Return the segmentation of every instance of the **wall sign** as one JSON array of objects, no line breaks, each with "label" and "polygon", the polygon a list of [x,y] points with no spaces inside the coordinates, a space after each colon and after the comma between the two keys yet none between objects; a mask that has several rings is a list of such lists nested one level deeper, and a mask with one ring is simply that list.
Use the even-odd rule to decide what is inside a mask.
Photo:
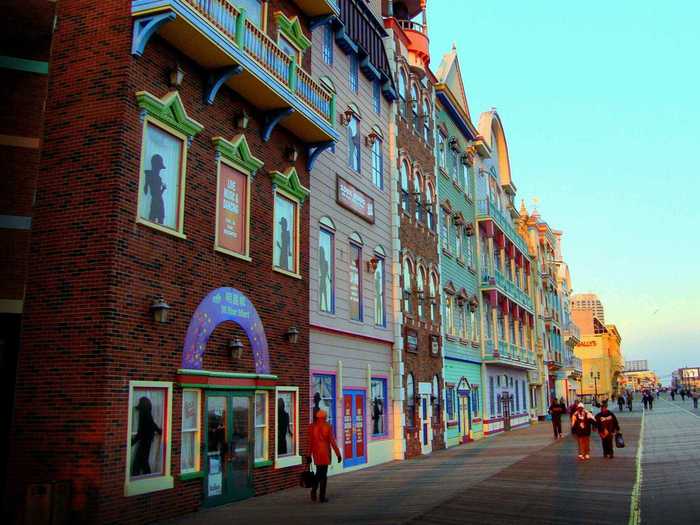
[{"label": "wall sign", "polygon": [[238,254],[247,255],[247,248],[246,244],[247,236],[247,180],[246,175],[222,163],[220,168],[217,210],[218,214],[217,221],[218,228],[217,233],[217,243],[219,247]]},{"label": "wall sign", "polygon": [[406,344],[407,350],[413,352],[417,351],[418,345],[418,337],[417,332],[410,330],[406,332]]},{"label": "wall sign", "polygon": [[439,339],[437,335],[431,335],[431,345],[432,353],[434,354],[438,354],[439,352]]},{"label": "wall sign", "polygon": [[375,219],[374,212],[374,200],[366,194],[358,189],[346,180],[338,176],[337,179],[337,200],[338,204],[359,216],[370,223],[374,223]]}]

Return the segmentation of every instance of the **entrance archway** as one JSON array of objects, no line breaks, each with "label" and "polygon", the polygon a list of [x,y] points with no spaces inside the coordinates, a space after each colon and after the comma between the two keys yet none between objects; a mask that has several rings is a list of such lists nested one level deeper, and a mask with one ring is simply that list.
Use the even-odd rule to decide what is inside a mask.
[{"label": "entrance archway", "polygon": [[205,351],[208,340],[215,328],[223,322],[232,321],[236,323],[242,328],[250,342],[257,374],[270,374],[270,367],[267,341],[261,320],[254,306],[243,293],[234,288],[222,287],[212,291],[200,302],[191,319],[185,338],[182,357],[182,368],[190,370],[201,370]]}]

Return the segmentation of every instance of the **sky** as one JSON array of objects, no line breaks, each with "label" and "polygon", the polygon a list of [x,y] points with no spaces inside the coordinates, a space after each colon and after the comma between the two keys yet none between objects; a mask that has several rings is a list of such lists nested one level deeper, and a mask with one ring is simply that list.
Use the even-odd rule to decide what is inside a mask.
[{"label": "sky", "polygon": [[437,69],[443,54],[456,44],[472,120],[478,122],[479,114],[495,106],[505,127],[513,180],[518,190],[517,205],[523,198],[531,211],[535,200],[542,219],[563,232],[563,253],[571,272],[574,292],[597,292],[604,305],[606,322],[616,324],[622,336],[622,349],[626,360],[646,359],[667,384],[672,370],[684,366],[700,366],[700,212],[694,201],[699,193],[700,115],[700,2],[689,0],[630,0],[571,2],[547,0],[492,0],[477,2],[462,0],[429,0],[427,13],[433,71]]}]

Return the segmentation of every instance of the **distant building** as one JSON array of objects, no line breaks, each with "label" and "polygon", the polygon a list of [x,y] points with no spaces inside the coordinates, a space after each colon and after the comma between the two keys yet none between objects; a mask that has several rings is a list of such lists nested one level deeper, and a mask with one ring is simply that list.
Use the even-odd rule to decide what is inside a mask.
[{"label": "distant building", "polygon": [[682,388],[691,389],[700,389],[700,367],[687,367],[678,369],[672,373],[672,387],[678,389]]},{"label": "distant building", "polygon": [[631,390],[638,391],[649,388],[657,388],[660,384],[659,379],[655,372],[649,370],[647,360],[635,360],[633,361],[625,361],[625,366],[620,378],[620,386],[625,390]]},{"label": "distant building", "polygon": [[571,300],[571,306],[572,310],[583,310],[592,311],[594,315],[601,323],[605,324],[604,309],[601,301],[595,293],[581,293],[572,295]]},{"label": "distant building", "polygon": [[634,360],[632,361],[625,361],[625,372],[630,372],[645,371],[649,370],[648,365],[648,360]]}]

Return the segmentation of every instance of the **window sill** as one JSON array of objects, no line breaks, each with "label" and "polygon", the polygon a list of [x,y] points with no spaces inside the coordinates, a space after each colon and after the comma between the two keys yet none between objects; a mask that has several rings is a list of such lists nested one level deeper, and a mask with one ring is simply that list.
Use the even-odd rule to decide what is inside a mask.
[{"label": "window sill", "polygon": [[205,472],[203,471],[193,471],[195,472],[190,472],[182,473],[178,476],[178,480],[183,481],[187,481],[204,478],[205,476]]},{"label": "window sill", "polygon": [[442,250],[443,255],[450,256],[448,257],[453,257],[453,254],[448,250],[444,248]]},{"label": "window sill", "polygon": [[181,231],[171,229],[138,217],[137,216],[136,223],[166,234],[185,240],[187,239],[186,235]]},{"label": "window sill", "polygon": [[131,481],[127,481],[125,484],[125,497],[134,496],[162,490],[172,489],[174,486],[174,480],[172,476],[168,475],[169,476],[161,476],[150,478]]},{"label": "window sill", "polygon": [[247,255],[242,254],[238,253],[232,251],[219,246],[215,246],[214,249],[217,252],[231,256],[248,262],[252,262],[252,258]]},{"label": "window sill", "polygon": [[280,273],[289,277],[296,278],[294,279],[302,280],[302,276],[300,274],[296,273],[277,267],[273,265],[272,270],[276,272]]},{"label": "window sill", "polygon": [[277,458],[274,464],[274,469],[279,469],[291,467],[303,464],[302,463],[302,457],[299,455],[292,456],[285,457]]},{"label": "window sill", "polygon": [[460,266],[465,267],[466,263],[465,263],[464,259],[460,258],[457,258],[457,262]]},{"label": "window sill", "polygon": [[476,275],[476,271],[474,267],[470,265],[467,265],[467,269],[473,274]]},{"label": "window sill", "polygon": [[439,167],[440,174],[445,177],[445,178],[449,180],[449,175],[446,170],[442,167]]},{"label": "window sill", "polygon": [[459,340],[460,339],[456,336],[450,335],[446,335],[445,338],[449,341],[454,342],[458,342]]},{"label": "window sill", "polygon": [[271,460],[256,460],[254,464],[254,468],[262,468],[271,466],[275,463]]},{"label": "window sill", "polygon": [[453,179],[452,182],[453,185],[459,192],[464,193],[463,187],[457,182]]}]

